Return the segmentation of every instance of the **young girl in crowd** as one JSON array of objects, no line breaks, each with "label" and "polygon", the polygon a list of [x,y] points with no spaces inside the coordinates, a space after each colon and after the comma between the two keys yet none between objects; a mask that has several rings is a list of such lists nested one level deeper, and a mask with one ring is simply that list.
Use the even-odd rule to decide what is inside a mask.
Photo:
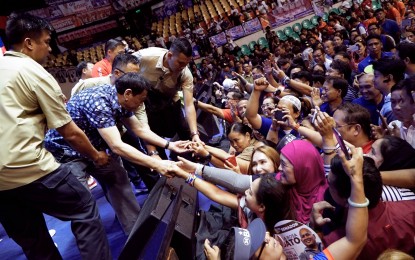
[{"label": "young girl in crowd", "polygon": [[266,224],[268,231],[272,232],[275,222],[286,219],[292,219],[292,212],[290,209],[290,203],[288,194],[285,187],[275,178],[275,174],[265,174],[253,181],[250,187],[245,191],[244,195],[236,195],[223,190],[212,184],[197,177],[193,174],[186,171],[175,165],[174,172],[177,176],[186,180],[186,182],[193,186],[199,191],[213,201],[237,211],[239,225],[245,229],[251,221],[257,217],[261,218]]}]

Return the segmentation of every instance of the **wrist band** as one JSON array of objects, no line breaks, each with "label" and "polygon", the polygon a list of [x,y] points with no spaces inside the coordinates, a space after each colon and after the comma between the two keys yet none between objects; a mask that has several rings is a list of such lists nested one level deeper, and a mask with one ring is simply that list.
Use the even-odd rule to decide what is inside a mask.
[{"label": "wrist band", "polygon": [[170,141],[167,141],[166,146],[165,144],[164,149],[168,149],[170,144]]},{"label": "wrist band", "polygon": [[148,154],[149,156],[158,155],[159,155],[159,152],[157,150],[152,150],[154,151],[150,151]]},{"label": "wrist band", "polygon": [[186,180],[185,179],[185,183],[189,184],[191,186],[195,185],[194,184],[194,180],[195,182],[196,176],[193,174],[189,173],[189,174]]},{"label": "wrist band", "polygon": [[212,157],[213,156],[209,153],[205,158],[206,161],[209,162],[211,161]]},{"label": "wrist band", "polygon": [[322,149],[323,150],[336,150],[339,148],[335,146],[327,147],[323,146]]},{"label": "wrist band", "polygon": [[192,131],[190,136],[191,138],[196,135],[199,135],[199,132],[197,131],[193,132]]},{"label": "wrist band", "polygon": [[326,152],[323,148],[323,154],[326,155],[331,155],[335,153],[336,153],[337,150],[336,149],[332,150],[330,151],[332,152]]},{"label": "wrist band", "polygon": [[288,87],[288,85],[287,85],[289,80],[291,79],[287,76],[284,77],[282,82],[284,83],[282,84]]},{"label": "wrist band", "polygon": [[200,176],[202,176],[203,172],[203,169],[204,165],[199,163],[196,165],[195,175]]},{"label": "wrist band", "polygon": [[363,208],[368,207],[369,203],[369,200],[366,198],[365,197],[366,201],[365,203],[356,203],[352,201],[351,202],[350,196],[347,201],[348,201],[349,206],[357,208]]},{"label": "wrist band", "polygon": [[293,129],[298,132],[298,128],[299,129],[301,125],[299,123],[295,123],[297,124],[293,126]]}]

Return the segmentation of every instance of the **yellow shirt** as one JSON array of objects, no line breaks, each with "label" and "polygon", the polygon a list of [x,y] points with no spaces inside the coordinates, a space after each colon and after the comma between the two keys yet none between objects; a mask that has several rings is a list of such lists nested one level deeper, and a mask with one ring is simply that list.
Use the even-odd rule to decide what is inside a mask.
[{"label": "yellow shirt", "polygon": [[59,166],[52,154],[43,147],[43,142],[46,129],[58,128],[67,124],[72,120],[65,107],[62,91],[55,79],[38,63],[26,55],[18,52],[8,51],[0,61],[0,142],[1,146],[0,153],[0,190],[7,190],[19,187],[32,182],[56,170]]}]

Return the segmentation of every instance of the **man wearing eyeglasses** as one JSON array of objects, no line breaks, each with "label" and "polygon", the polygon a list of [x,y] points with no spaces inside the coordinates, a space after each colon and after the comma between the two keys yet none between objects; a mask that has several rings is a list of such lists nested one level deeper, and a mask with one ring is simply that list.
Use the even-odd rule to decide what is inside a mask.
[{"label": "man wearing eyeglasses", "polygon": [[321,243],[317,243],[315,235],[308,229],[306,228],[301,228],[299,232],[299,235],[302,242],[306,247],[304,251],[299,255],[299,259],[302,260],[306,260],[313,259],[313,257],[321,252],[323,248]]},{"label": "man wearing eyeglasses", "polygon": [[96,167],[68,145],[57,131],[51,130],[46,134],[44,145],[55,156],[56,160],[71,163],[72,171],[85,186],[85,177],[88,172],[100,182],[106,197],[111,204],[126,235],[130,233],[138,216],[140,207],[133,192],[121,160],[123,158],[135,164],[150,168],[163,175],[170,176],[171,162],[161,160],[144,154],[134,147],[124,142],[121,138],[119,126],[124,126],[132,131],[134,135],[152,144],[179,153],[184,151],[185,142],[180,141],[174,142],[169,142],[158,136],[134,116],[133,112],[143,105],[150,87],[149,83],[136,72],[125,73],[120,69],[121,76],[115,80],[114,84],[103,85],[85,89],[71,98],[67,104],[67,110],[75,122],[85,133],[94,146],[106,150],[112,158],[105,167]]}]

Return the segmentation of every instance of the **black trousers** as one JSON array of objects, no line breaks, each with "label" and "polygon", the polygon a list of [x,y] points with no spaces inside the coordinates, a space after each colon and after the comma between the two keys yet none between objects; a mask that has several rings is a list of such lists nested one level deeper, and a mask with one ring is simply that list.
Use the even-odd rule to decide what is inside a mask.
[{"label": "black trousers", "polygon": [[4,191],[0,191],[0,221],[8,234],[15,242],[21,246],[25,254],[28,259],[62,259],[60,254],[48,232],[43,213],[53,216],[61,220],[67,221],[71,221],[71,228],[76,239],[77,243],[82,259],[112,259],[106,234],[101,221],[96,203],[90,192],[81,184],[71,172],[71,167],[63,163],[58,169],[47,175],[31,183],[18,188]]},{"label": "black trousers", "polygon": [[[141,178],[150,192],[151,188],[152,189],[160,177],[158,173],[146,167],[141,165],[135,164],[123,158],[124,169],[125,168],[128,174],[130,181],[133,182],[141,177]],[[145,154],[146,154],[146,150],[143,146],[139,138],[133,133],[128,130],[127,132],[123,134],[122,139],[124,142],[134,147]]]},{"label": "black trousers", "polygon": [[[190,130],[186,120],[184,114],[180,100],[176,101],[160,109],[153,106],[146,106],[146,110],[148,118],[149,125],[152,131],[162,137],[173,138],[177,134],[180,140],[188,140],[190,137]],[[166,159],[167,157],[163,148],[157,148],[161,158]]]}]

